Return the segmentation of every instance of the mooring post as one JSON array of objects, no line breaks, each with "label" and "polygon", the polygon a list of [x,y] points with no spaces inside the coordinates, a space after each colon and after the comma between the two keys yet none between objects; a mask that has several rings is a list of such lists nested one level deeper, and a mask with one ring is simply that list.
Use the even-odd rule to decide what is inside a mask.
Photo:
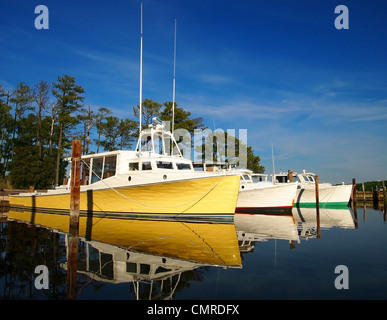
[{"label": "mooring post", "polygon": [[289,182],[293,182],[293,170],[289,169],[291,170],[288,170],[288,180]]},{"label": "mooring post", "polygon": [[357,208],[356,207],[356,180],[354,177],[352,180],[352,199],[353,209]]},{"label": "mooring post", "polygon": [[315,186],[316,204],[316,212],[317,230],[317,238],[321,238],[320,220],[319,207],[319,176],[315,176]]},{"label": "mooring post", "polygon": [[80,170],[81,148],[81,140],[73,140],[72,145],[72,151],[71,174],[71,188],[70,211],[70,227],[73,226],[78,230],[79,219],[80,197]]},{"label": "mooring post", "polygon": [[78,248],[79,226],[80,191],[80,176],[81,144],[81,140],[73,140],[72,145],[71,174],[71,184],[70,207],[69,236],[67,266],[67,299],[75,299],[77,286],[77,264]]},{"label": "mooring post", "polygon": [[362,184],[363,193],[363,197],[364,205],[366,204],[366,195],[364,181]]}]

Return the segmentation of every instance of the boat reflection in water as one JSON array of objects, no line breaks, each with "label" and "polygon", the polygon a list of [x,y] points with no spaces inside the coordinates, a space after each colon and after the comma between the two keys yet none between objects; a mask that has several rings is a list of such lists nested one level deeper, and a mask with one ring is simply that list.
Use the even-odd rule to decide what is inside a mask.
[{"label": "boat reflection in water", "polygon": [[295,248],[295,244],[307,239],[319,237],[319,233],[321,229],[329,229],[335,227],[352,229],[356,228],[356,220],[349,208],[341,208],[334,209],[319,208],[319,213],[317,214],[316,208],[293,208],[291,215],[277,214],[235,214],[234,221],[241,252],[252,252],[257,242],[261,242],[272,239],[289,240],[291,250]]},{"label": "boat reflection in water", "polygon": [[345,208],[339,207],[341,208],[319,208],[319,212],[318,217],[316,213],[316,208],[293,208],[292,212],[298,228],[300,236],[302,240],[306,240],[309,238],[313,238],[318,237],[319,232],[318,228],[323,229],[329,229],[335,227],[346,229],[356,229],[356,220],[349,207]]},{"label": "boat reflection in water", "polygon": [[[201,267],[241,268],[241,259],[234,223],[202,223],[174,221],[118,219],[85,217],[80,217],[79,224],[79,249],[76,269],[78,274],[85,274],[93,280],[114,283],[133,283],[133,292],[136,299],[172,299],[183,273]],[[47,227],[65,235],[67,250],[67,262],[60,264],[65,270],[69,270],[75,266],[68,266],[70,252],[68,252],[69,234],[69,219],[67,215],[60,215],[35,213],[33,219],[35,225]],[[25,212],[9,211],[8,220],[31,222]]]},{"label": "boat reflection in water", "polygon": [[266,241],[269,239],[278,239],[289,240],[292,246],[296,241],[299,242],[299,237],[295,220],[291,214],[235,214],[234,221],[241,252],[247,252],[253,250],[256,242]]}]

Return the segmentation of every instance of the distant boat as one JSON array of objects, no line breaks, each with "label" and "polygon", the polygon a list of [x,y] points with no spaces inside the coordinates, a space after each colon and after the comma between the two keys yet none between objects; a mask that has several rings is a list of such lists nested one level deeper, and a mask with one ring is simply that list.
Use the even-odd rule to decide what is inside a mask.
[{"label": "distant boat", "polygon": [[238,240],[240,243],[240,251],[251,251],[254,247],[255,242],[263,242],[272,239],[276,239],[300,242],[299,236],[296,223],[292,215],[281,215],[259,214],[253,215],[236,215],[234,221],[236,229]]},{"label": "distant boat", "polygon": [[[297,182],[285,184],[274,184],[270,181],[268,181],[268,175],[254,173],[250,170],[235,170],[241,174],[241,180],[236,208],[236,213],[241,214],[245,213],[249,214],[260,213],[283,214],[291,214],[294,203],[297,190]],[[230,172],[234,172],[232,169]]]},{"label": "distant boat", "polygon": [[297,182],[285,184],[275,184],[268,180],[268,175],[266,174],[253,173],[253,171],[246,169],[231,169],[224,163],[205,164],[197,164],[196,167],[200,167],[204,170],[213,172],[233,174],[238,173],[241,177],[238,198],[235,211],[236,214],[257,214],[261,213],[280,214],[291,214],[295,199],[297,190]]},{"label": "distant boat", "polygon": [[[319,207],[326,208],[347,207],[350,200],[352,189],[352,185],[345,184],[339,185],[333,185],[330,183],[319,183],[318,187],[319,191]],[[311,207],[316,207],[315,178],[316,174],[303,170],[303,173],[292,172],[292,182],[299,182],[296,198],[294,205],[296,207],[302,207],[306,208]],[[274,178],[276,184],[284,184],[289,183],[289,173],[284,172],[282,173],[276,173]]]},{"label": "distant boat", "polygon": [[[356,224],[354,216],[348,207],[346,208],[321,208],[319,211],[319,224],[320,228],[325,230],[333,228],[352,229],[356,229]],[[303,239],[313,238],[317,236],[317,231],[316,208],[293,208],[293,216],[298,228],[300,237]]]},{"label": "distant boat", "polygon": [[[165,131],[163,124],[157,123],[140,132],[136,150],[120,150],[82,156],[81,161],[80,215],[92,214],[98,217],[152,219],[184,219],[188,221],[198,219],[205,221],[217,221],[232,222],[238,196],[240,179],[238,174],[221,174],[213,172],[199,172],[194,170],[191,160],[184,158],[179,151],[171,155],[167,148],[171,143],[175,150],[179,150],[176,142],[170,131]],[[22,210],[30,213],[41,212],[69,214],[71,185],[71,174],[67,184],[45,192],[21,193],[17,195],[10,195],[9,201],[11,210]]]}]

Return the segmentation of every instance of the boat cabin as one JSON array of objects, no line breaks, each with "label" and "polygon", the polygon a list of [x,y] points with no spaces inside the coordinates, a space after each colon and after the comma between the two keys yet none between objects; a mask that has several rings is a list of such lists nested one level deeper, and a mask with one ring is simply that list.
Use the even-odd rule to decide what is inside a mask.
[{"label": "boat cabin", "polygon": [[304,169],[302,173],[293,172],[290,180],[289,172],[281,172],[277,174],[275,174],[275,182],[278,183],[286,183],[292,181],[292,182],[307,183],[315,183],[315,178],[314,180],[315,174],[313,173],[307,172]]},{"label": "boat cabin", "polygon": [[122,175],[132,174],[136,172],[145,172],[163,171],[167,172],[186,171],[194,171],[193,165],[191,160],[183,157],[178,146],[176,141],[170,131],[165,131],[163,124],[152,124],[146,129],[141,131],[139,137],[135,151],[123,150],[112,151],[95,154],[83,155],[81,163],[81,185],[91,185],[100,181],[113,178]]}]

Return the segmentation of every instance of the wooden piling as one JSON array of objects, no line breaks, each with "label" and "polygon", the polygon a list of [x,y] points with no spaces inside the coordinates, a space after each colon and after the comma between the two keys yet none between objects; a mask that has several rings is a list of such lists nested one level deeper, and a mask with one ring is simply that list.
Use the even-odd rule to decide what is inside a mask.
[{"label": "wooden piling", "polygon": [[364,181],[362,184],[363,193],[363,197],[364,205],[365,207],[366,201],[366,197],[365,188]]},{"label": "wooden piling", "polygon": [[73,140],[72,147],[72,151],[71,174],[71,187],[70,210],[70,227],[72,226],[78,229],[79,219],[80,197],[80,170],[81,148],[81,140]]},{"label": "wooden piling", "polygon": [[72,147],[71,176],[71,185],[70,208],[69,231],[68,253],[67,262],[67,299],[75,299],[77,286],[77,267],[78,249],[79,227],[80,190],[80,170],[81,148],[81,140],[73,140]]},{"label": "wooden piling", "polygon": [[288,170],[288,180],[289,182],[293,182],[293,170]]},{"label": "wooden piling", "polygon": [[353,208],[356,208],[356,180],[354,177],[352,180],[352,200]]},{"label": "wooden piling", "polygon": [[352,193],[351,198],[352,196],[352,202],[351,200],[353,212],[355,217],[357,217],[357,212],[356,195],[356,180],[354,177],[352,180]]},{"label": "wooden piling", "polygon": [[319,176],[315,176],[315,187],[316,205],[316,212],[317,230],[317,238],[321,238],[320,218],[319,205]]}]

